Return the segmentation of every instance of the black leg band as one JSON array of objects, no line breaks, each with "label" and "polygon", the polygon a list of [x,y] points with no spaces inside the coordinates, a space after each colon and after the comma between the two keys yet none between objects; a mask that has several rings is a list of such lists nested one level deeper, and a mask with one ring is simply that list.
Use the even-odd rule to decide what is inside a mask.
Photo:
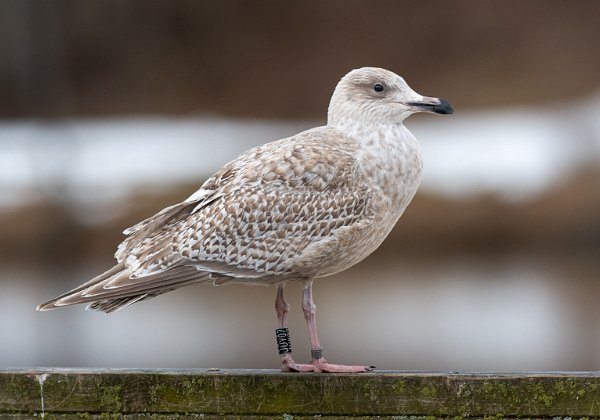
[{"label": "black leg band", "polygon": [[278,350],[280,355],[290,353],[292,353],[290,335],[289,337],[289,332],[288,328],[279,328],[275,330],[276,334],[276,338]]},{"label": "black leg band", "polygon": [[313,360],[322,358],[323,356],[323,348],[321,347],[318,349],[311,349],[311,356]]}]

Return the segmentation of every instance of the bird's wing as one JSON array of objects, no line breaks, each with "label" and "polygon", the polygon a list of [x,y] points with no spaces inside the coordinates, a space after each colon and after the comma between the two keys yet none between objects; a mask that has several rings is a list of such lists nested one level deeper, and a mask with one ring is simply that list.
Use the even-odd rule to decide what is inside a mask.
[{"label": "bird's wing", "polygon": [[127,236],[116,251],[117,266],[104,274],[40,307],[44,309],[84,302],[93,302],[91,308],[109,311],[197,281],[210,281],[216,284],[233,280],[267,282],[292,273],[295,259],[299,259],[308,245],[335,238],[336,232],[370,218],[372,214],[371,195],[362,180],[355,161],[356,143],[323,126],[292,137],[252,149],[226,165],[185,201],[168,208],[124,231]]},{"label": "bird's wing", "polygon": [[289,274],[295,260],[309,244],[335,236],[337,229],[349,226],[369,218],[372,213],[370,192],[363,182],[355,160],[357,144],[330,128],[322,127],[282,140],[252,149],[226,165],[203,185],[201,189],[185,202],[172,207],[125,231],[131,235],[120,245],[116,258],[131,270],[131,280],[122,278],[112,282],[111,287],[142,281],[144,277],[182,265],[192,265],[198,270],[221,276],[217,282],[229,279],[256,279]]},{"label": "bird's wing", "polygon": [[232,278],[254,279],[264,277],[288,275],[294,273],[294,261],[301,257],[308,245],[333,238],[340,228],[348,227],[370,218],[370,195],[365,189],[340,188],[322,191],[317,194],[305,191],[287,191],[280,188],[243,187],[232,192],[199,213],[198,222],[182,226],[178,234],[179,251],[183,257],[196,263],[201,269],[226,276],[222,281]]}]

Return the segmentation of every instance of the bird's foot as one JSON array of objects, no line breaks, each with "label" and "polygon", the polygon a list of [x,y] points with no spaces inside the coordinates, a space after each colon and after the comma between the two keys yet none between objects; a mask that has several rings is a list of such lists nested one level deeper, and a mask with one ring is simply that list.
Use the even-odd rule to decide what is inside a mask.
[{"label": "bird's foot", "polygon": [[313,359],[311,364],[303,364],[295,362],[290,354],[287,354],[281,357],[281,370],[284,372],[306,372],[329,373],[355,373],[368,372],[374,370],[376,366],[345,365],[333,364],[329,363],[323,358]]},{"label": "bird's foot", "polygon": [[282,356],[281,363],[281,370],[284,372],[311,372],[315,370],[313,364],[304,364],[296,363],[292,357],[289,353]]},{"label": "bird's foot", "polygon": [[318,359],[313,359],[312,364],[314,368],[314,372],[341,373],[358,373],[372,371],[376,366],[367,366],[345,365],[333,364],[329,363],[323,358]]}]

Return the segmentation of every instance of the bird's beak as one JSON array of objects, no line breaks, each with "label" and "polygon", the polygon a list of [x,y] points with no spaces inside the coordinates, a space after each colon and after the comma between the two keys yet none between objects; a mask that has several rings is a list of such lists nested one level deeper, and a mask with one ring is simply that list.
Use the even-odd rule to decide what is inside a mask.
[{"label": "bird's beak", "polygon": [[440,98],[426,97],[422,97],[422,100],[406,103],[416,112],[427,112],[441,114],[452,114],[453,110],[452,106],[445,100]]}]

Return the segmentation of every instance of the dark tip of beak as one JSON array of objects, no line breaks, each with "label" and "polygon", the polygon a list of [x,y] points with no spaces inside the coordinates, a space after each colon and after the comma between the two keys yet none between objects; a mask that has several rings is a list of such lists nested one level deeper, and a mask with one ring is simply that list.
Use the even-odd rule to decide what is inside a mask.
[{"label": "dark tip of beak", "polygon": [[453,108],[448,101],[445,100],[440,98],[440,100],[439,98],[440,104],[436,106],[434,106],[433,111],[434,112],[440,114],[453,114],[454,111]]},{"label": "dark tip of beak", "polygon": [[454,110],[447,100],[439,98],[431,98],[433,99],[422,102],[411,102],[407,104],[411,106],[417,108],[422,111],[440,114],[452,114]]}]

